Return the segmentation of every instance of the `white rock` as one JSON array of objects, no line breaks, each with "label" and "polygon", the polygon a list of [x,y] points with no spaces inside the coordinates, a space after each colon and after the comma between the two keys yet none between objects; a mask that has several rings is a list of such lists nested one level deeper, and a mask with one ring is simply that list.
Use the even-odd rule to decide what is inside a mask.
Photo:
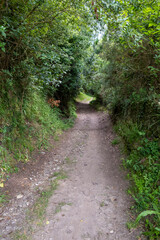
[{"label": "white rock", "polygon": [[20,199],[24,197],[22,196],[24,195],[20,194],[18,196],[17,194],[17,199]]}]

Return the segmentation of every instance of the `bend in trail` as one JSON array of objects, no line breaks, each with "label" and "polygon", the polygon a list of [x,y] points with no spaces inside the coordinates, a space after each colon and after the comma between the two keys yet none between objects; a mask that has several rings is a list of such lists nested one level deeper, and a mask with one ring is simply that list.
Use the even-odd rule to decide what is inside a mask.
[{"label": "bend in trail", "polygon": [[[126,223],[128,219],[128,211],[130,204],[130,197],[125,193],[128,184],[125,179],[125,175],[120,169],[120,154],[117,148],[111,145],[111,140],[113,140],[114,136],[110,119],[106,114],[97,112],[87,104],[78,103],[78,117],[75,125],[70,134],[69,138],[66,143],[66,148],[69,141],[74,148],[69,152],[68,156],[74,163],[66,165],[65,168],[69,175],[67,179],[60,182],[60,185],[54,194],[50,199],[46,214],[46,218],[49,224],[45,225],[42,229],[35,233],[33,237],[34,240],[80,240],[84,239],[89,240],[127,240],[136,239],[137,231],[129,232],[126,227]],[[59,205],[60,207],[59,211],[55,211]]]}]

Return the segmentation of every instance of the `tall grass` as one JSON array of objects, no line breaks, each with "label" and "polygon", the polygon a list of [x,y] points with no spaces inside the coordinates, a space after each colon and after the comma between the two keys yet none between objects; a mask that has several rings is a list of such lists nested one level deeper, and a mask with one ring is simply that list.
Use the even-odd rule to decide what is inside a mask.
[{"label": "tall grass", "polygon": [[6,179],[11,172],[18,171],[17,164],[19,162],[27,162],[30,158],[31,154],[35,148],[44,149],[42,148],[47,148],[48,140],[51,135],[56,136],[62,133],[62,131],[66,129],[72,125],[75,118],[75,110],[74,106],[70,104],[72,118],[65,119],[62,115],[58,107],[51,108],[42,94],[36,91],[31,91],[27,98],[23,103],[16,98],[14,100],[14,111],[6,106],[4,102],[0,104],[0,114],[1,116],[0,127],[0,182]]}]

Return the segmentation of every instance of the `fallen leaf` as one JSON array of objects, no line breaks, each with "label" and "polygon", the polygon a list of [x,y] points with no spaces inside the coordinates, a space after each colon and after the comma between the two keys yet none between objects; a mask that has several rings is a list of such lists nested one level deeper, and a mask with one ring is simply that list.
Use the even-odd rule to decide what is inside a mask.
[{"label": "fallen leaf", "polygon": [[3,188],[4,187],[4,183],[0,183],[0,187]]},{"label": "fallen leaf", "polygon": [[46,221],[47,226],[49,223],[49,221]]}]

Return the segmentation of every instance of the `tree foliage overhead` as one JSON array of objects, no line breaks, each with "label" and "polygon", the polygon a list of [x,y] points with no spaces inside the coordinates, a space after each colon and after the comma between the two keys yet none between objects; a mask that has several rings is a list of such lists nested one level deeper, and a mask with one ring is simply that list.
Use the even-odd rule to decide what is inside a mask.
[{"label": "tree foliage overhead", "polygon": [[96,92],[101,95],[103,100],[113,112],[114,116],[119,115],[135,117],[135,121],[145,125],[157,136],[160,132],[159,125],[159,113],[160,67],[160,30],[159,32],[160,24],[159,13],[160,5],[159,1],[122,1],[118,0],[116,1],[97,1],[97,5],[99,6],[99,15],[101,16],[101,20],[105,23],[104,27],[105,31],[103,38],[95,48],[94,55],[92,52],[91,54],[94,64],[86,69],[96,68],[88,75],[87,75],[95,85],[94,87]]},{"label": "tree foliage overhead", "polygon": [[[64,88],[68,77],[74,75],[73,86],[79,83],[78,75],[80,72],[80,62],[88,45],[90,34],[90,27],[87,23],[92,16],[89,11],[88,7],[84,5],[85,1],[48,1],[43,0],[31,1],[16,1],[3,1],[1,5],[0,30],[1,38],[0,42],[1,54],[1,62],[0,66],[1,72],[1,86],[4,94],[8,95],[8,99],[15,94],[21,98],[23,94],[27,91],[29,87],[34,85],[38,88],[44,88],[46,94],[50,94],[53,95],[57,86]],[[69,89],[74,88],[68,81],[70,85]],[[87,35],[84,33],[88,31]]]}]

